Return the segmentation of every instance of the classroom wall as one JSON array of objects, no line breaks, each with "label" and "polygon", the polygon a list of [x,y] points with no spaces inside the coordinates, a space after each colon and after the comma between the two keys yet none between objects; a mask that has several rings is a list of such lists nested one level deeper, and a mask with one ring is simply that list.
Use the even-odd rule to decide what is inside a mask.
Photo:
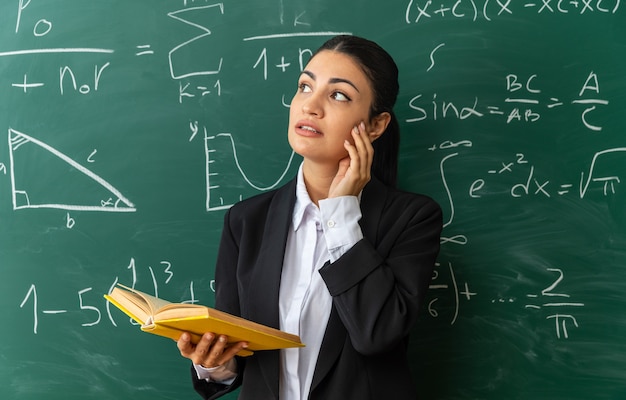
[{"label": "classroom wall", "polygon": [[444,209],[442,248],[422,315],[412,335],[409,357],[423,399],[615,399],[626,398],[626,186],[626,77],[626,14],[621,0],[565,1],[444,0],[352,1],[167,1],[9,0],[0,5],[0,137],[0,240],[0,399],[195,399],[188,377],[188,364],[170,340],[143,333],[101,297],[119,282],[170,300],[213,304],[213,269],[224,211],[236,201],[278,187],[293,177],[300,162],[286,142],[288,107],[299,72],[315,48],[337,32],[368,36],[390,51],[400,67],[401,91],[396,110],[402,129],[400,187],[434,197]]}]

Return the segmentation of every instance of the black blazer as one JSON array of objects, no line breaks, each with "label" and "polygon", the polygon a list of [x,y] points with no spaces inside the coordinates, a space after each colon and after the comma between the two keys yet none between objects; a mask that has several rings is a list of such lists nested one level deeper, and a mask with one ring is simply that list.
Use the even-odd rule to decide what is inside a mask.
[{"label": "black blazer", "polygon": [[[320,272],[333,298],[333,306],[315,370],[309,399],[323,400],[412,399],[417,398],[406,355],[408,337],[431,279],[442,228],[442,214],[439,205],[425,196],[390,189],[374,178],[364,188],[361,200],[362,218],[360,222],[364,237],[336,262],[324,266]],[[226,214],[216,266],[216,308],[273,327],[279,328],[278,294],[286,241],[295,202],[295,179],[283,187],[243,201],[233,206]],[[192,367],[192,377],[195,389],[206,399],[216,398],[241,386],[239,399],[246,400],[278,399],[279,377],[279,351],[260,351],[249,357],[237,359],[240,373],[235,382],[229,386],[198,380]]]}]

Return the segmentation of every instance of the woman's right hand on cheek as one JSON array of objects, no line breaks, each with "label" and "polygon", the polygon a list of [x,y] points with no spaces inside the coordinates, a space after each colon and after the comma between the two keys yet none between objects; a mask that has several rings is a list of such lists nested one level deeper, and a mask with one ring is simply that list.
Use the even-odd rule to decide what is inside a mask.
[{"label": "woman's right hand on cheek", "polygon": [[354,144],[350,144],[347,140],[344,145],[348,152],[348,156],[340,161],[338,171],[331,185],[328,197],[336,197],[348,195],[358,195],[371,178],[371,169],[374,151],[365,124],[362,122],[353,128],[351,133],[353,138]]},{"label": "woman's right hand on cheek", "polygon": [[183,333],[177,342],[177,346],[182,356],[191,360],[194,364],[202,366],[206,368],[213,368],[224,364],[234,357],[240,351],[247,348],[247,342],[239,342],[229,345],[226,335],[217,335],[213,333],[205,333],[197,344],[194,345],[191,341],[191,336],[187,333]]}]

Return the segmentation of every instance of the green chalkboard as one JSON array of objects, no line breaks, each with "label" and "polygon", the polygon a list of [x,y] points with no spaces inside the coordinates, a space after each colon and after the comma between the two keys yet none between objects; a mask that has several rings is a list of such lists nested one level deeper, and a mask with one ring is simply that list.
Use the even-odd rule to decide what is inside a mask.
[{"label": "green chalkboard", "polygon": [[490,0],[308,1],[154,1],[12,0],[0,5],[0,316],[0,399],[193,399],[187,364],[171,341],[143,333],[101,298],[117,281],[174,301],[213,303],[213,269],[224,210],[238,200],[281,185],[294,176],[299,163],[286,142],[287,111],[299,71],[315,48],[336,32],[367,36],[391,51],[401,70],[401,92],[396,109],[402,128],[400,187],[435,197],[445,211],[442,249],[422,316],[413,333],[410,354],[419,391],[425,399],[626,399],[626,13],[621,0],[541,1]]}]

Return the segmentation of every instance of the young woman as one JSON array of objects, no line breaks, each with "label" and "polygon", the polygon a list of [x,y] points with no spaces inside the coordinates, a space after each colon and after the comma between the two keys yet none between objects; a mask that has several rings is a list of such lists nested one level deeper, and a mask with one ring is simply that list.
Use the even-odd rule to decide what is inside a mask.
[{"label": "young woman", "polygon": [[439,246],[442,218],[440,207],[429,197],[395,190],[399,136],[398,125],[393,110],[398,92],[398,70],[391,56],[374,42],[354,36],[339,36],[329,40],[315,53],[300,76],[297,91],[291,103],[288,136],[290,145],[303,159],[297,177],[281,188],[240,202],[227,211],[216,266],[216,308],[300,336],[306,347],[276,351],[262,351],[244,359],[233,356],[247,345],[243,342],[227,346],[226,338],[207,333],[195,347],[185,333],[177,343],[181,354],[193,361],[192,376],[196,390],[205,398],[212,400],[241,386],[239,398],[259,400],[272,399],[416,399],[416,388],[411,378],[407,356],[408,337],[429,284]]}]

